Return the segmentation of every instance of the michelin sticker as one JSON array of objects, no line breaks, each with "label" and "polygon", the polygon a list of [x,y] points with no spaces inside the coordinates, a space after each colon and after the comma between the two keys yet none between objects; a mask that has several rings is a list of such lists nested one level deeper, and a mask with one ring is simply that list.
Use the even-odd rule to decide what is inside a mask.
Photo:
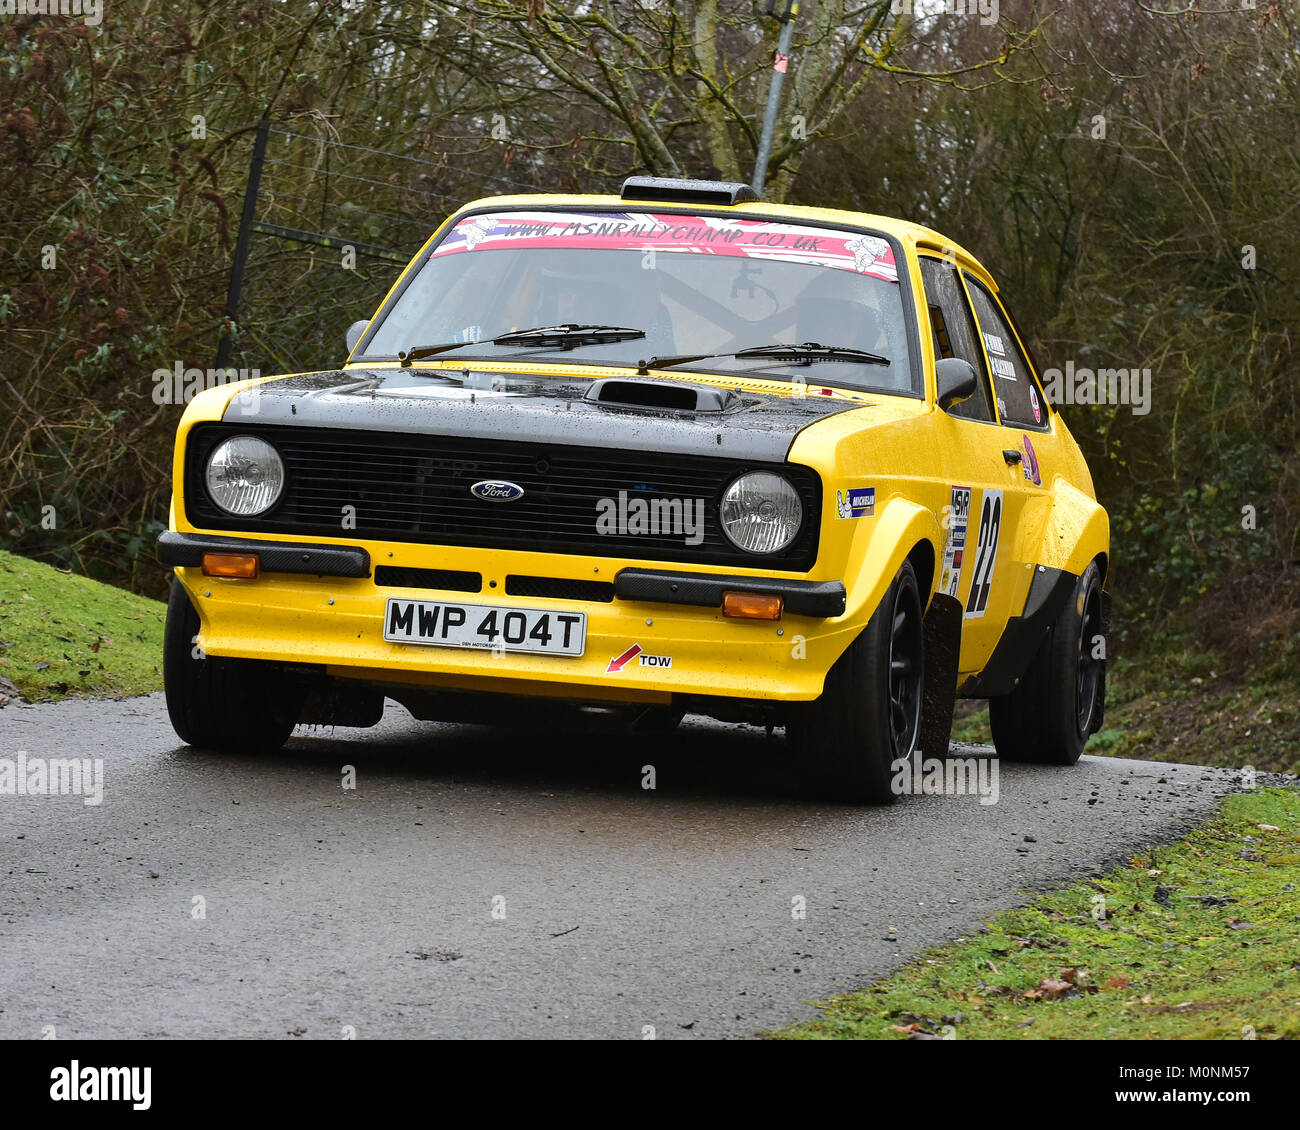
[{"label": "michelin sticker", "polygon": [[842,519],[851,519],[874,515],[875,499],[875,487],[851,488],[847,490],[836,490],[837,518]]},{"label": "michelin sticker", "polygon": [[947,522],[947,531],[940,591],[956,598],[959,589],[967,534],[972,488],[955,486],[951,490],[951,500]]}]

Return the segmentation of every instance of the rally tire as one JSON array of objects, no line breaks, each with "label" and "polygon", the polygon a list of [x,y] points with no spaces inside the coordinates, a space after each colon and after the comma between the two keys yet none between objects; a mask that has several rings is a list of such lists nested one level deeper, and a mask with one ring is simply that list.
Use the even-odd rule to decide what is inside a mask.
[{"label": "rally tire", "polygon": [[904,563],[866,628],[828,672],[822,695],[812,702],[795,704],[787,721],[787,739],[814,792],[828,799],[852,803],[891,804],[897,798],[893,784],[896,763],[911,761],[919,738],[924,667],[923,608],[918,584],[911,562]]},{"label": "rally tire", "polygon": [[201,622],[183,585],[173,580],[169,598],[164,636],[164,684],[168,714],[176,734],[190,746],[224,752],[273,752],[284,745],[297,721],[306,691],[290,683],[275,665],[252,660],[206,656],[195,643]]},{"label": "rally tire", "polygon": [[1104,636],[1101,570],[1095,561],[1085,569],[1020,683],[1008,694],[989,699],[990,725],[998,756],[1013,761],[1066,766],[1075,764],[1103,716],[1106,679],[1104,649],[1101,658],[1094,658],[1095,638]]}]

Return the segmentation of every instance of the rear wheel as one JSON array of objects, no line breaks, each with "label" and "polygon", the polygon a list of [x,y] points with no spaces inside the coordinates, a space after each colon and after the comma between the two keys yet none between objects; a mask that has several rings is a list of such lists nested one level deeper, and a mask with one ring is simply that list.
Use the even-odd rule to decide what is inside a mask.
[{"label": "rear wheel", "polygon": [[828,672],[822,695],[814,702],[794,704],[787,725],[787,738],[805,765],[818,792],[831,799],[879,804],[893,803],[896,794],[891,786],[897,762],[911,760],[919,735],[924,672],[923,615],[918,583],[911,562],[905,562],[866,628]]},{"label": "rear wheel", "polygon": [[305,695],[305,688],[289,683],[275,665],[252,660],[206,656],[196,643],[200,620],[183,586],[173,579],[164,634],[164,684],[169,717],[178,736],[189,745],[226,752],[271,752],[283,746],[297,721]]},{"label": "rear wheel", "polygon": [[1022,679],[1011,693],[990,699],[990,725],[998,755],[1009,760],[1046,764],[1075,765],[1104,710],[1105,678],[1104,647],[1097,646],[1103,635],[1101,571],[1095,561],[1087,567]]}]

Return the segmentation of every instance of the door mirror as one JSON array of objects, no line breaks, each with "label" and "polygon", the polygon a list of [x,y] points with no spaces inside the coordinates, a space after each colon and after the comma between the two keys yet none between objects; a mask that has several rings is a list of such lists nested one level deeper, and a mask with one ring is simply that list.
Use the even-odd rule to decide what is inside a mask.
[{"label": "door mirror", "polygon": [[958,358],[946,358],[936,361],[936,379],[939,407],[946,412],[959,402],[966,400],[974,395],[977,387],[977,374],[972,365],[965,360]]},{"label": "door mirror", "polygon": [[369,320],[365,319],[354,322],[348,329],[345,336],[346,345],[348,354],[351,355],[365,330],[369,324]]}]

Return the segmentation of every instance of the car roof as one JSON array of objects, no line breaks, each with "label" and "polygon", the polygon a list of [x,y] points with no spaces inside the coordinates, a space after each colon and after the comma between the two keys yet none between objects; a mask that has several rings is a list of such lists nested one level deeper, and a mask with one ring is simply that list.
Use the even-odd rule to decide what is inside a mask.
[{"label": "car roof", "polygon": [[965,248],[931,228],[906,220],[850,210],[757,201],[727,205],[688,201],[662,201],[632,200],[605,194],[539,194],[494,195],[474,200],[457,209],[453,216],[488,208],[568,208],[586,206],[623,211],[688,210],[693,214],[714,214],[810,221],[873,229],[894,237],[905,245],[942,251],[973,271],[992,291],[997,291],[996,283],[981,263]]}]

